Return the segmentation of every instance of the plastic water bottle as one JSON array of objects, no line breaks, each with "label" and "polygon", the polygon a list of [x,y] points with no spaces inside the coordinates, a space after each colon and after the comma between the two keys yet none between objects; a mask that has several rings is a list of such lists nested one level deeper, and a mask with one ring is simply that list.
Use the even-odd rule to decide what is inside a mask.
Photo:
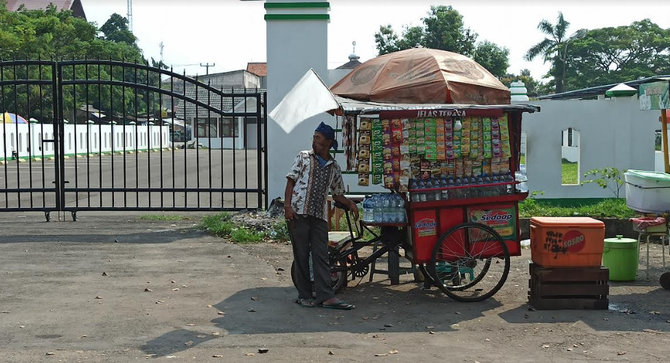
[{"label": "plastic water bottle", "polygon": [[458,176],[454,181],[454,187],[456,187],[457,188],[453,189],[452,195],[454,199],[458,199],[462,198],[462,189],[457,187],[463,186],[462,185],[461,180]]},{"label": "plastic water bottle", "polygon": [[396,210],[396,223],[404,223],[406,222],[405,209],[405,204],[404,200],[400,195],[396,195],[397,199]]},{"label": "plastic water bottle", "polygon": [[423,202],[427,201],[427,198],[426,193],[424,189],[426,188],[425,184],[423,181],[419,181],[418,183],[419,195],[419,201]]},{"label": "plastic water bottle", "polygon": [[383,214],[383,202],[381,198],[381,195],[377,194],[375,194],[372,199],[373,199],[374,212],[373,219],[375,223],[380,223],[382,222]]},{"label": "plastic water bottle", "polygon": [[440,191],[441,195],[441,199],[444,200],[448,200],[449,191],[447,188],[449,185],[446,177],[442,177],[441,181],[440,182],[440,187],[443,189]]},{"label": "plastic water bottle", "polygon": [[389,223],[392,221],[393,217],[393,210],[391,204],[391,195],[387,194],[385,194],[381,196],[383,201],[382,203],[383,207],[382,208],[383,212],[382,223]]},{"label": "plastic water bottle", "polygon": [[521,172],[522,171],[518,171],[516,172],[515,173],[515,180],[520,183],[518,183],[516,187],[517,191],[521,193],[525,193],[528,192],[528,189],[526,181],[527,181],[527,177],[526,177],[525,173]]},{"label": "plastic water bottle", "polygon": [[369,196],[366,196],[363,202],[363,219],[362,217],[363,222],[370,223],[374,222],[374,207],[372,199],[372,196],[368,195]]}]

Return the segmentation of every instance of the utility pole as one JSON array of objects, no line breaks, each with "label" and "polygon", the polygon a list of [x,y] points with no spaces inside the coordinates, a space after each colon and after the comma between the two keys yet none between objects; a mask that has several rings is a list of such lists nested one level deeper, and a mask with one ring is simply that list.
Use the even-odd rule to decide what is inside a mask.
[{"label": "utility pole", "polygon": [[132,33],[133,29],[132,23],[133,25],[132,18],[132,0],[127,0],[127,17],[129,28],[129,29]]},{"label": "utility pole", "polygon": [[163,52],[165,46],[164,45],[163,41],[162,40],[159,44],[160,50],[160,62],[163,63],[164,63],[164,59]]},{"label": "utility pole", "polygon": [[215,63],[210,64],[208,63],[202,64],[204,63],[200,63],[201,68],[202,67],[205,67],[206,69],[206,75],[208,75],[209,66],[210,67],[216,66],[215,65]]}]

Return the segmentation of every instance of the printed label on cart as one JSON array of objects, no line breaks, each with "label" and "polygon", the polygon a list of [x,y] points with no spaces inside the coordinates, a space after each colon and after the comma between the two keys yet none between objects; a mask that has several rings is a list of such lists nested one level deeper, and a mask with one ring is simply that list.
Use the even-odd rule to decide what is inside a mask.
[{"label": "printed label on cart", "polygon": [[415,222],[414,228],[417,232],[417,236],[422,237],[429,236],[433,236],[437,234],[437,221],[433,218],[424,218]]},{"label": "printed label on cart", "polygon": [[469,220],[472,222],[480,223],[488,226],[492,228],[502,236],[504,240],[511,239],[516,239],[516,210],[513,206],[509,208],[497,208],[493,209],[475,208],[469,210]]}]

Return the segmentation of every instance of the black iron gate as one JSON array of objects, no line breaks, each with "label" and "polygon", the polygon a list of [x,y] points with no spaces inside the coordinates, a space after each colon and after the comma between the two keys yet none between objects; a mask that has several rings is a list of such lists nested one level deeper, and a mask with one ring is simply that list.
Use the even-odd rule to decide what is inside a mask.
[{"label": "black iron gate", "polygon": [[55,62],[54,61],[0,61],[0,211],[44,211],[48,220],[50,211],[69,211],[75,219],[77,211],[110,211],[133,210],[156,211],[217,211],[264,208],[267,204],[266,122],[265,93],[255,89],[227,87],[219,88],[168,70],[141,64],[116,61],[86,60]]}]

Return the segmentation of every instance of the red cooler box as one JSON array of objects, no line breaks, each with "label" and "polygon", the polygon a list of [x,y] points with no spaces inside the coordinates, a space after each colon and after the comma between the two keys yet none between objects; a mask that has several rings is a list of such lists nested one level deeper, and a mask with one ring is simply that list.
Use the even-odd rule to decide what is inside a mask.
[{"label": "red cooler box", "polygon": [[531,254],[533,262],[545,267],[592,267],[601,266],[602,257],[604,246],[605,227],[603,222],[589,217],[533,217],[530,224]]}]

